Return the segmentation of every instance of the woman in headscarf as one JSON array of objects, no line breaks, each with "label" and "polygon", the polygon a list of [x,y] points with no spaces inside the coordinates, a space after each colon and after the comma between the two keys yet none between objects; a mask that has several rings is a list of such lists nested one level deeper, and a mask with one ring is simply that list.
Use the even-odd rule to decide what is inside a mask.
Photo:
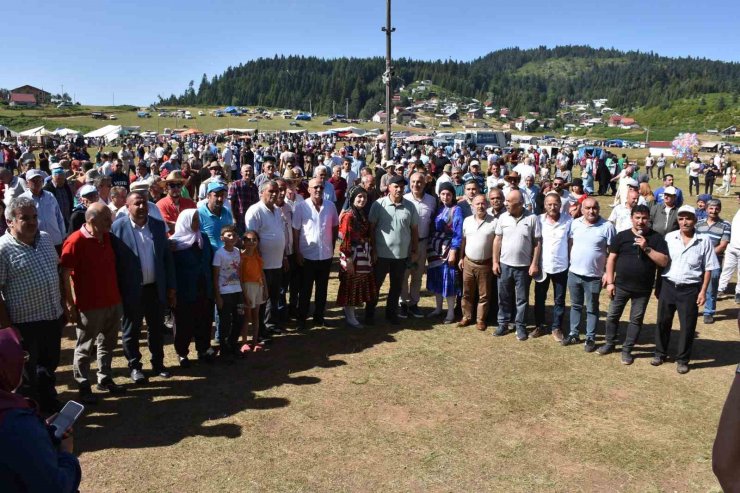
[{"label": "woman in headscarf", "polygon": [[348,208],[343,211],[339,219],[340,260],[339,287],[336,304],[343,307],[347,324],[354,328],[362,328],[355,315],[355,307],[375,300],[376,293],[374,277],[372,270],[370,246],[370,226],[363,209],[367,200],[367,191],[359,186],[353,186],[349,192]]},{"label": "woman in headscarf", "polygon": [[175,310],[175,336],[174,345],[179,358],[180,365],[185,368],[191,366],[188,357],[190,341],[194,338],[199,361],[210,363],[214,362],[215,352],[210,346],[211,326],[213,310],[212,272],[211,263],[213,255],[210,243],[206,235],[200,231],[199,217],[196,209],[188,209],[181,212],[176,221],[174,234],[169,240],[174,260],[177,285],[177,302]]},{"label": "woman in headscarf", "polygon": [[456,297],[460,292],[457,265],[459,258],[457,254],[461,245],[462,237],[463,212],[455,200],[455,189],[451,183],[446,182],[439,186],[440,205],[434,220],[434,228],[428,249],[427,289],[436,295],[436,309],[428,316],[437,316],[442,314],[443,299],[447,300],[448,311],[443,323],[451,323],[455,320],[454,309]]},{"label": "woman in headscarf", "polygon": [[43,492],[74,492],[78,490],[81,478],[81,471],[78,460],[72,453],[72,437],[58,440],[48,426],[37,413],[35,403],[14,392],[20,385],[26,354],[23,350],[17,332],[12,328],[0,329],[0,445],[0,489],[4,492],[38,491]]}]

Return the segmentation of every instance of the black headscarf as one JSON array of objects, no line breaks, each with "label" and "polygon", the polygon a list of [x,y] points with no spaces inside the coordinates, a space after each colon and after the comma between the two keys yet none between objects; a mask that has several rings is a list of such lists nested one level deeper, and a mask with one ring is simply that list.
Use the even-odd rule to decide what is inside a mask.
[{"label": "black headscarf", "polygon": [[358,208],[354,205],[355,198],[360,194],[363,193],[367,196],[367,190],[366,190],[360,186],[354,186],[349,190],[348,197],[348,208],[347,210],[351,211],[353,217],[352,224],[352,228],[359,227],[364,224],[367,220],[365,213],[362,209]]}]

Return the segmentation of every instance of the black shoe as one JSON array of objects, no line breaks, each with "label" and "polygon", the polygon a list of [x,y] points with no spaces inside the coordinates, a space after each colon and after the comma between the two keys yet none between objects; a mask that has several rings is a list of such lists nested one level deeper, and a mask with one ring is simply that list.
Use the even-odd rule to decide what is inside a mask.
[{"label": "black shoe", "polygon": [[497,337],[505,335],[508,331],[508,326],[505,324],[500,324],[493,333],[493,335]]},{"label": "black shoe", "polygon": [[600,355],[607,355],[613,353],[616,347],[612,344],[606,344],[598,348],[597,353]]},{"label": "black shoe", "polygon": [[141,369],[134,369],[133,371],[132,369],[130,376],[133,382],[138,385],[145,384],[148,382],[148,378],[143,372]]},{"label": "black shoe", "polygon": [[98,403],[98,399],[93,393],[91,389],[90,385],[84,385],[79,388],[78,394],[78,398],[81,403],[88,405],[95,405]]},{"label": "black shoe", "polygon": [[170,372],[163,366],[157,366],[153,367],[152,372],[154,376],[158,376],[166,379],[171,377],[172,376]]},{"label": "black shoe", "polygon": [[281,335],[285,333],[285,331],[281,328],[276,326],[271,328],[267,328],[266,332],[272,335]]},{"label": "black shoe", "polygon": [[179,364],[181,368],[190,368],[191,366],[191,361],[186,357],[180,357],[179,360]]},{"label": "black shoe", "polygon": [[703,322],[705,325],[712,324],[714,323],[714,319],[713,315],[711,315],[707,314],[703,316]]},{"label": "black shoe", "polygon": [[526,341],[529,337],[525,327],[517,327],[516,330],[516,335],[518,340],[521,341]]},{"label": "black shoe", "polygon": [[111,379],[105,379],[96,385],[96,390],[103,392],[107,392],[113,395],[118,395],[126,393],[126,388],[122,386],[117,384]]},{"label": "black shoe", "polygon": [[580,343],[580,339],[578,335],[569,335],[565,337],[561,343],[561,345],[566,346],[568,346]]},{"label": "black shoe", "polygon": [[398,312],[397,316],[404,319],[408,318],[409,313],[409,309],[408,305],[402,303]]},{"label": "black shoe", "polygon": [[409,314],[413,316],[415,318],[424,318],[424,315],[419,308],[418,305],[410,305],[408,309]]},{"label": "black shoe", "polygon": [[630,365],[634,363],[634,358],[631,353],[626,351],[622,351],[621,356],[621,360],[622,364],[626,365]]},{"label": "black shoe", "polygon": [[210,348],[204,352],[199,354],[198,357],[198,361],[201,362],[211,365],[215,362],[215,350],[212,348]]},{"label": "black shoe", "polygon": [[297,323],[296,330],[297,332],[301,332],[302,333],[307,331],[308,330],[307,328],[306,321],[300,321]]},{"label": "black shoe", "polygon": [[314,318],[313,323],[315,327],[320,327],[329,328],[334,327],[332,323],[323,318],[320,319],[315,319]]},{"label": "black shoe", "polygon": [[687,363],[677,362],[677,364],[676,369],[679,374],[685,374],[689,372],[689,367]]},{"label": "black shoe", "polygon": [[734,297],[734,299],[736,304],[740,304],[740,293],[736,293]]},{"label": "black shoe", "polygon": [[595,351],[596,349],[595,341],[593,339],[587,338],[584,344],[584,348],[585,352],[590,353]]},{"label": "black shoe", "polygon": [[389,324],[396,326],[401,324],[401,322],[397,315],[391,315],[393,316],[386,316],[386,319]]},{"label": "black shoe", "polygon": [[662,356],[658,355],[654,355],[650,363],[652,366],[656,366],[656,367],[661,365],[665,362],[665,358]]}]

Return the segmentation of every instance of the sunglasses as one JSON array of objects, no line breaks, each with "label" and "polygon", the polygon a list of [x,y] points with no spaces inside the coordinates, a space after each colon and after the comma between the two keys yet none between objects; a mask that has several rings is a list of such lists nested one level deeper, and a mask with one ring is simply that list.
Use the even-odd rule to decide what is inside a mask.
[{"label": "sunglasses", "polygon": [[316,190],[322,190],[325,188],[322,186],[313,186],[315,187],[310,187],[311,189]]}]

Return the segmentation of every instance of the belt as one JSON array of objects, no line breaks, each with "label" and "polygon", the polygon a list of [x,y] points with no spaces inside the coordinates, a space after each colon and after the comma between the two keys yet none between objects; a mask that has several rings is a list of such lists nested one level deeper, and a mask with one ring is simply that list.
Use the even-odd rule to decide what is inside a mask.
[{"label": "belt", "polygon": [[665,279],[666,282],[670,284],[676,288],[698,288],[701,286],[701,282],[689,283],[684,283],[682,284],[676,283],[668,279]]},{"label": "belt", "polygon": [[487,259],[483,260],[474,260],[470,258],[466,257],[465,257],[464,261],[467,262],[472,262],[473,264],[480,265],[491,265],[492,263],[492,258]]},{"label": "belt", "polygon": [[427,240],[428,237],[423,237],[425,238],[418,238],[418,241],[422,241]]}]

